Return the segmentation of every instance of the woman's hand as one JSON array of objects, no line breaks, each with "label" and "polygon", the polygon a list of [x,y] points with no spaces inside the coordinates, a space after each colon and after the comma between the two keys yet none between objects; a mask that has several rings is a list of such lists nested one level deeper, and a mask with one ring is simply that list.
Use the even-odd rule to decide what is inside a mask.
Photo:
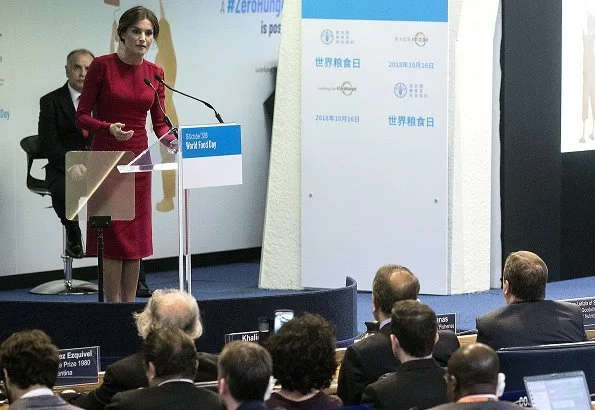
[{"label": "woman's hand", "polygon": [[114,123],[110,124],[109,129],[110,134],[114,136],[118,141],[126,141],[132,137],[134,132],[133,130],[127,131],[123,131],[122,128],[126,125],[122,123]]},{"label": "woman's hand", "polygon": [[85,179],[87,172],[85,165],[81,164],[75,164],[69,168],[68,171],[71,177],[74,181],[81,181]]}]

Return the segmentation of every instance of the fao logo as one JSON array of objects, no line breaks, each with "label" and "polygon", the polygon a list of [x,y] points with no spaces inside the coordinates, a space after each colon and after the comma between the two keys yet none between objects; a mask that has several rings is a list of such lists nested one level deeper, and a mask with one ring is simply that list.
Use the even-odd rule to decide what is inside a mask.
[{"label": "fao logo", "polygon": [[328,44],[326,45],[333,43],[334,39],[334,35],[332,31],[328,29],[326,29],[322,31],[320,37],[323,44]]},{"label": "fao logo", "polygon": [[414,41],[417,46],[421,47],[425,46],[428,41],[428,39],[424,34],[423,32],[417,32],[413,38]]},{"label": "fao logo", "polygon": [[407,94],[407,85],[403,83],[397,83],[394,87],[394,94],[399,98],[404,98]]}]

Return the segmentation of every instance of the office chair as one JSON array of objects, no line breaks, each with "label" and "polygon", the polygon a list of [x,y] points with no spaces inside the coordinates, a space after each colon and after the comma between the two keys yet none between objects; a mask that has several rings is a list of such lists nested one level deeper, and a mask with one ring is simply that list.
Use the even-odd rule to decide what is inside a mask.
[{"label": "office chair", "polygon": [[[595,392],[595,341],[580,342],[504,348],[497,351],[500,362],[500,371],[506,375],[506,384],[503,398],[512,401],[516,401],[521,397],[526,395],[523,377],[580,370],[584,371],[590,392]],[[547,327],[547,322],[542,325]]]},{"label": "office chair", "polygon": [[[88,294],[97,293],[98,289],[96,285],[92,283],[78,280],[73,280],[72,275],[72,258],[64,252],[66,245],[66,233],[63,227],[63,251],[61,257],[64,263],[64,279],[56,280],[44,283],[30,290],[30,293],[39,294],[58,294],[62,295],[69,294]],[[43,196],[47,195],[51,196],[51,193],[45,180],[35,178],[31,173],[33,162],[37,160],[47,159],[43,152],[38,135],[32,135],[22,139],[20,142],[21,148],[25,151],[27,159],[27,170],[26,185],[29,190],[34,193]]]}]

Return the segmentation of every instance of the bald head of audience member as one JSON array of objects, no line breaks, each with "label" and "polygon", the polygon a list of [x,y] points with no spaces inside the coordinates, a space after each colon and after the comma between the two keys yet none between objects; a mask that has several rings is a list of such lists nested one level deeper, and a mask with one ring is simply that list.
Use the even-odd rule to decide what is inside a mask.
[{"label": "bald head of audience member", "polygon": [[537,254],[527,251],[521,250],[510,254],[506,259],[503,271],[503,291],[507,304],[523,301],[524,302],[545,300],[546,287],[548,276],[548,269],[544,261]]},{"label": "bald head of audience member", "polygon": [[157,328],[152,330],[143,341],[142,350],[147,377],[150,386],[155,386],[165,381],[173,379],[187,379],[193,381],[198,364],[196,350],[194,340],[180,329]]},{"label": "bald head of audience member", "polygon": [[153,329],[160,328],[169,328],[180,329],[189,336],[192,340],[196,340],[202,335],[203,329],[200,320],[200,313],[196,299],[190,294],[177,289],[161,289],[155,291],[142,312],[134,314],[138,333],[144,340]]},{"label": "bald head of audience member", "polygon": [[58,349],[52,342],[49,336],[41,330],[28,330],[14,333],[0,345],[0,365],[1,377],[4,382],[9,403],[13,403],[26,393],[39,388],[52,388],[56,382],[59,365],[59,358]]},{"label": "bald head of audience member", "polygon": [[235,341],[225,346],[220,356],[218,364],[218,387],[219,395],[228,410],[234,410],[244,403],[251,402],[264,402],[272,372],[272,358],[268,351],[261,346],[253,342]]},{"label": "bald head of audience member", "polygon": [[495,351],[490,347],[481,343],[474,343],[460,348],[452,355],[448,363],[447,372],[445,376],[447,384],[447,394],[449,401],[455,402],[464,397],[472,395],[485,394],[496,394],[498,382],[499,364],[499,360]]},{"label": "bald head of audience member", "polygon": [[414,300],[418,298],[420,287],[418,279],[408,268],[398,265],[389,264],[379,268],[373,281],[372,290],[372,311],[375,319],[381,322],[389,318],[394,304],[398,301],[403,300]]}]

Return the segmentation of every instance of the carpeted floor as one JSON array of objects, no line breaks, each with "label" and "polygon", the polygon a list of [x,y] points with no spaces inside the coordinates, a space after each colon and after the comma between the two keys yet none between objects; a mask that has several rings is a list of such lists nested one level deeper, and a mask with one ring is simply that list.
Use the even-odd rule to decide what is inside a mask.
[{"label": "carpeted floor", "polygon": [[[192,293],[199,300],[254,297],[269,295],[288,295],[297,293],[301,291],[267,290],[258,288],[259,263],[238,263],[234,264],[194,268],[192,275]],[[438,313],[457,313],[457,327],[459,331],[474,329],[476,317],[502,306],[506,304],[499,288],[484,292],[462,295],[440,296],[420,295],[420,300],[429,305]],[[550,283],[547,287],[547,298],[555,300],[595,296],[595,277],[591,277]],[[16,290],[0,291],[0,300],[43,301],[57,301],[88,302],[97,300],[97,295],[73,295],[69,296],[51,295],[31,295],[26,288]],[[177,270],[147,274],[147,282],[152,289],[178,287],[178,275]],[[358,292],[357,303],[357,325],[360,332],[365,330],[364,321],[373,320],[371,309],[371,292]]]}]

